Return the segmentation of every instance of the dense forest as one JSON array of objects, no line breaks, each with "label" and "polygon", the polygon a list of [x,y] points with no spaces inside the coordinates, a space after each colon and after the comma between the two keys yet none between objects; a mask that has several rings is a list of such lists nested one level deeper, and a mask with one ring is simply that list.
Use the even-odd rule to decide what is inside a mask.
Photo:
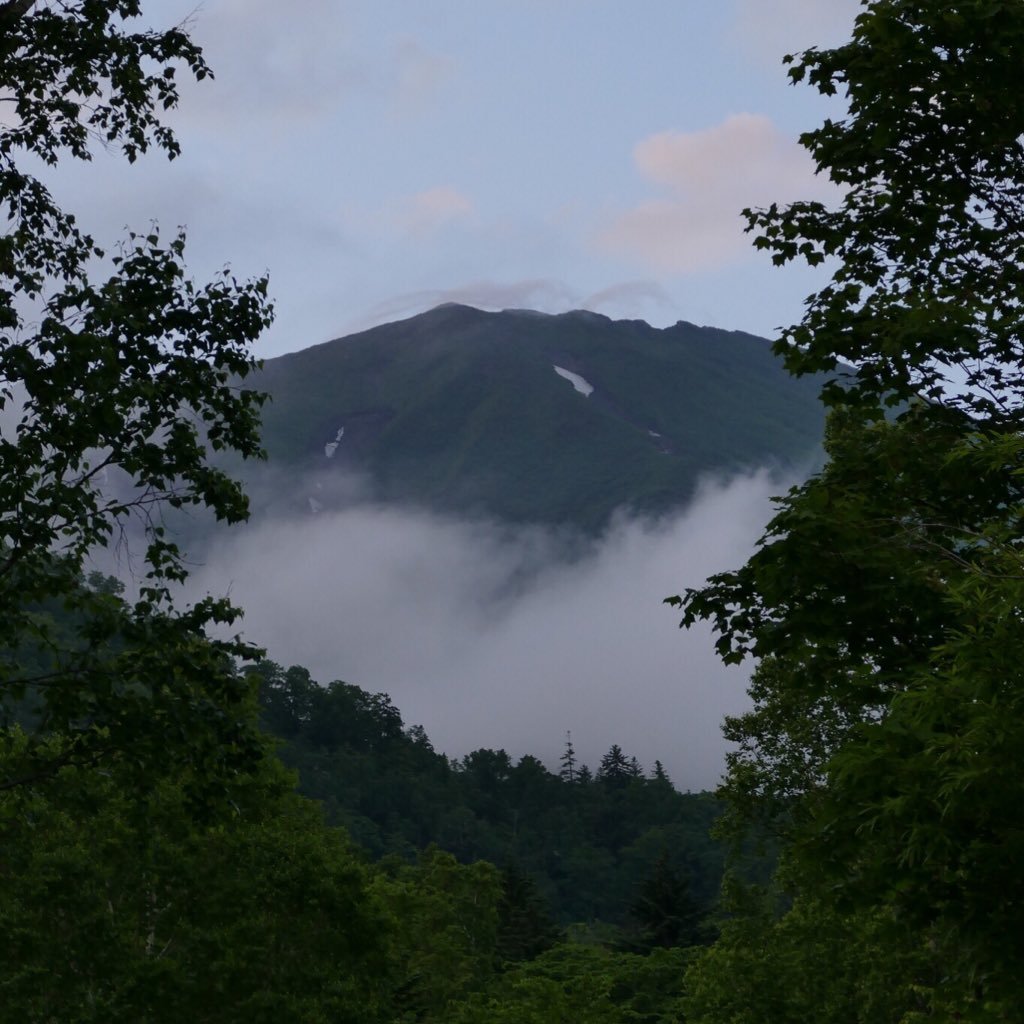
[{"label": "dense forest", "polygon": [[[206,508],[228,523],[246,518],[246,497],[214,456],[258,457],[261,393],[244,385],[256,366],[249,347],[273,316],[265,279],[239,283],[227,272],[200,286],[184,272],[184,235],[130,234],[106,254],[30,168],[89,157],[98,144],[134,160],[151,148],[175,156],[178,143],[161,117],[178,102],[177,72],[211,73],[184,29],[133,32],[140,0],[0,1],[0,91],[10,107],[0,127],[0,412],[0,1018],[20,1022],[554,1022],[911,1024],[928,1020],[998,1022],[1022,1019],[1022,736],[1024,373],[1024,97],[1018,85],[1024,26],[1023,0],[864,0],[849,43],[789,58],[791,79],[845,99],[847,112],[800,139],[844,198],[746,211],[754,243],[780,265],[802,259],[832,275],[774,347],[791,374],[825,374],[822,397],[830,411],[824,469],[783,497],[748,563],[674,599],[686,623],[710,620],[726,662],[754,659],[750,709],[724,723],[733,748],[719,795],[677,793],[651,752],[612,749],[592,768],[578,764],[569,737],[557,774],[535,759],[482,749],[451,762],[383,696],[274,665],[231,630],[239,611],[218,598],[182,607],[172,599],[190,564],[164,527],[160,509]],[[131,522],[145,534],[133,597],[89,569],[90,551],[122,541]],[[132,485],[111,493],[110,474]]]},{"label": "dense forest", "polygon": [[[0,925],[7,940],[3,994],[20,1019],[287,1020],[473,1020],[532,1012],[563,1019],[660,1021],[676,1019],[684,964],[715,935],[712,914],[722,870],[722,854],[708,833],[719,806],[709,794],[679,794],[657,761],[649,775],[614,745],[594,772],[577,762],[569,740],[559,775],[528,755],[514,763],[504,751],[477,750],[456,761],[435,752],[421,727],[407,727],[388,698],[339,681],[322,688],[302,669],[263,662],[238,677],[252,695],[247,725],[260,727],[259,752],[246,770],[232,772],[223,791],[199,790],[195,773],[178,771],[140,782],[122,758],[59,767],[47,786],[18,785],[7,823]],[[46,699],[35,685],[9,713],[7,763],[26,752]],[[75,631],[65,611],[38,607],[35,614],[57,635]],[[93,576],[91,584],[119,603],[118,582]]]},{"label": "dense forest", "polygon": [[[298,771],[299,791],[322,804],[328,823],[341,826],[372,857],[410,859],[434,844],[464,862],[487,860],[537,891],[538,901],[559,925],[620,926],[622,936],[607,926],[607,935],[617,943],[642,947],[651,941],[644,931],[654,929],[668,945],[697,945],[707,933],[702,925],[717,897],[723,857],[709,832],[719,807],[710,794],[679,794],[657,760],[648,773],[615,744],[593,770],[577,761],[569,736],[558,775],[529,754],[514,762],[504,750],[480,749],[454,761],[434,751],[421,727],[405,728],[399,712],[387,698],[338,681],[322,688],[299,666],[284,671],[270,662],[258,667],[263,723],[283,743],[277,750],[283,762]],[[665,905],[640,909],[644,891],[660,887]]]},{"label": "dense forest", "polygon": [[[339,681],[321,687],[298,665],[285,670],[266,659],[235,674],[250,696],[242,727],[253,747],[247,769],[232,771],[222,792],[197,791],[192,772],[170,771],[139,784],[121,758],[106,756],[97,766],[62,765],[42,788],[15,781],[22,829],[7,829],[3,926],[8,942],[5,994],[22,1019],[125,1019],[152,1012],[151,1000],[160,999],[166,1019],[260,1019],[263,1012],[284,1019],[370,1020],[474,1019],[532,999],[545,1014],[556,994],[570,1014],[583,1002],[599,1019],[672,1020],[688,950],[711,941],[723,856],[709,831],[721,808],[710,794],[679,794],[657,760],[649,772],[615,745],[593,770],[576,759],[570,736],[557,775],[531,755],[514,762],[505,751],[477,750],[456,761],[434,751],[422,727],[406,725],[388,698]],[[19,666],[33,682],[6,708],[7,766],[47,730],[45,681],[58,667],[48,649],[24,647]],[[53,601],[31,606],[36,622],[57,647],[79,633],[80,615]],[[78,590],[120,606],[123,586],[95,572]],[[340,943],[308,962],[311,948],[330,938]],[[66,964],[50,963],[55,943],[69,950]],[[66,1006],[88,1005],[80,1017],[66,1016]],[[125,650],[115,636],[104,656]],[[103,936],[103,956],[92,954],[97,936]],[[244,970],[230,961],[255,958]],[[273,966],[273,981],[259,980]]]}]

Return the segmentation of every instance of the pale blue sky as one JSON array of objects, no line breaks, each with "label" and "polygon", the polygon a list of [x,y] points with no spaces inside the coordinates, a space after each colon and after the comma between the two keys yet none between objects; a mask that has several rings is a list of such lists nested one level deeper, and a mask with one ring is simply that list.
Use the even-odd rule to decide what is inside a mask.
[{"label": "pale blue sky", "polygon": [[159,25],[189,16],[218,78],[186,90],[175,119],[184,155],[169,165],[154,156],[129,169],[111,156],[53,180],[58,195],[98,237],[112,242],[126,225],[188,226],[191,267],[202,277],[228,260],[241,276],[270,270],[279,321],[259,347],[265,357],[304,347],[453,298],[489,308],[527,306],[555,312],[584,305],[615,317],[639,317],[663,326],[679,319],[766,334],[796,318],[813,281],[804,271],[775,271],[739,234],[739,210],[746,204],[830,194],[794,140],[830,111],[809,89],[789,87],[780,59],[785,51],[846,38],[857,0],[482,0],[207,0],[148,0],[145,19]]}]

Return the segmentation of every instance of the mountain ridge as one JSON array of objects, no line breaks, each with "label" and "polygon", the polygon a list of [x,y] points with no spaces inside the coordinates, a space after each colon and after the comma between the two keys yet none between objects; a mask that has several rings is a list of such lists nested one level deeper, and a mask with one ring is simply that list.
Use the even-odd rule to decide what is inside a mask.
[{"label": "mountain ridge", "polygon": [[699,326],[683,320],[665,329],[582,310],[552,315],[529,310],[486,311],[449,302],[428,311],[266,361],[251,383],[273,396],[264,411],[264,441],[271,467],[302,478],[308,507],[332,507],[345,476],[358,476],[369,499],[520,522],[536,522],[599,531],[620,507],[655,515],[687,503],[703,475],[726,474],[767,465],[794,466],[812,459],[822,437],[823,413],[817,398],[820,380],[790,378],[771,352],[769,341],[746,333]]}]

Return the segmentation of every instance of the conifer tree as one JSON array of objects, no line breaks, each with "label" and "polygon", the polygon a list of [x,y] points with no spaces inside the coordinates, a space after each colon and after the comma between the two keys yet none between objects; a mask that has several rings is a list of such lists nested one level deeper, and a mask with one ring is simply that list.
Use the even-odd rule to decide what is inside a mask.
[{"label": "conifer tree", "polygon": [[501,873],[501,893],[498,905],[497,953],[501,960],[514,962],[532,959],[556,943],[559,933],[538,890],[535,882],[516,862],[512,862]]},{"label": "conifer tree", "polygon": [[561,769],[559,775],[562,780],[571,784],[576,781],[577,775],[575,751],[572,743],[571,732],[567,730],[565,749],[560,759]]},{"label": "conifer tree", "polygon": [[701,926],[703,915],[700,908],[690,894],[688,879],[671,864],[667,852],[663,852],[656,863],[653,872],[642,884],[630,910],[631,915],[640,927],[640,933],[630,944],[635,948],[647,951],[654,948],[686,947],[701,944],[704,933]]},{"label": "conifer tree", "polygon": [[616,784],[622,784],[632,775],[629,761],[618,744],[613,744],[609,750],[601,759],[597,775],[597,780]]}]

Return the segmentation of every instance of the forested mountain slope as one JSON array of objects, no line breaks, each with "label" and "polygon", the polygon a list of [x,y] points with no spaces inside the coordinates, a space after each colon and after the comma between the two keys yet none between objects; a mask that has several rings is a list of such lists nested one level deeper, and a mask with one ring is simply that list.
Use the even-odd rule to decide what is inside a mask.
[{"label": "forested mountain slope", "polygon": [[702,475],[760,466],[801,463],[815,456],[823,431],[817,379],[794,379],[783,372],[766,341],[745,334],[698,327],[682,321],[666,330],[580,311],[554,316],[519,310],[491,313],[460,305],[445,305],[423,314],[268,361],[252,383],[272,396],[263,413],[270,488],[250,473],[255,513],[280,504],[307,511],[332,507],[351,498],[353,473],[362,484],[361,497],[521,522],[538,522],[597,530],[622,506],[654,515],[687,502]]},{"label": "forested mountain slope", "polygon": [[[269,661],[258,666],[263,726],[280,741],[281,760],[298,771],[300,792],[320,802],[330,823],[341,826],[374,858],[394,856],[407,861],[434,844],[466,863],[484,859],[527,880],[558,924],[585,923],[634,946],[689,945],[707,936],[705,921],[716,901],[725,852],[708,834],[720,806],[710,793],[679,793],[657,759],[657,751],[639,751],[645,763],[615,745],[592,768],[580,762],[569,739],[557,774],[532,755],[512,759],[504,750],[480,749],[451,761],[433,748],[421,726],[406,727],[390,698],[338,681],[321,687],[299,665],[285,670]],[[645,887],[660,886],[659,914],[637,912]],[[658,923],[660,940],[641,937]]]}]

